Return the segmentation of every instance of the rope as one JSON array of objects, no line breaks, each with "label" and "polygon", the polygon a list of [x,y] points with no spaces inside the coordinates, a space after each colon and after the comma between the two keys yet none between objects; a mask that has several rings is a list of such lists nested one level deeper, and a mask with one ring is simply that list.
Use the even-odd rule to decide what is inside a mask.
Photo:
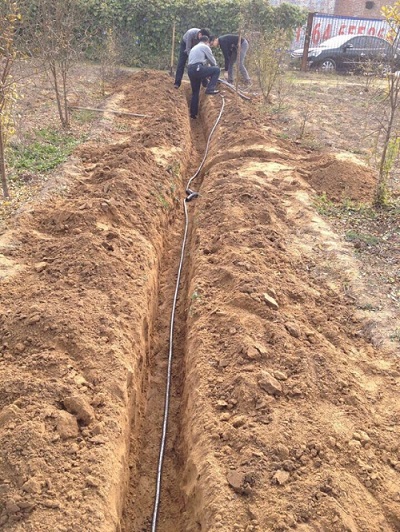
[{"label": "rope", "polygon": [[208,137],[204,155],[200,164],[194,175],[187,181],[186,191],[187,197],[183,200],[183,204],[185,217],[185,225],[177,277],[173,300],[170,322],[169,343],[169,349],[167,371],[166,387],[164,405],[164,411],[161,440],[157,471],[156,492],[152,520],[152,526],[151,531],[156,532],[160,500],[162,473],[166,442],[170,400],[171,380],[173,353],[173,340],[176,310],[179,288],[185,253],[189,223],[187,203],[198,196],[198,193],[191,190],[190,186],[192,182],[199,174],[204,165],[209,149],[210,141],[221,118],[224,110],[225,102],[223,95],[221,93],[222,103],[221,108],[218,116]]}]

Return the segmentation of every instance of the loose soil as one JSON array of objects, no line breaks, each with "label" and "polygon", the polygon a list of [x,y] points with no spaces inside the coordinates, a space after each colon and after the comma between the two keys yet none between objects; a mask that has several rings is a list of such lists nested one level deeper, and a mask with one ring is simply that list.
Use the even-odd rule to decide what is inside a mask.
[{"label": "loose soil", "polygon": [[[400,374],[398,366],[400,232],[398,210],[361,217],[359,204],[369,205],[374,195],[375,174],[368,166],[329,142],[330,151],[320,150],[294,133],[295,114],[263,116],[256,99],[247,104],[223,89],[226,107],[211,143],[204,169],[193,185],[200,197],[187,204],[190,224],[175,324],[171,401],[157,530],[168,532],[223,531],[400,531]],[[104,118],[96,120],[90,137],[32,200],[7,220],[0,237],[1,298],[0,303],[0,528],[9,531],[148,531],[151,527],[163,414],[171,311],[184,225],[182,204],[186,183],[201,162],[208,136],[221,109],[221,96],[202,97],[200,119],[190,122],[187,110],[188,86],[177,92],[166,73],[144,71],[118,78],[104,108]],[[106,113],[107,109],[150,115],[144,118]]]}]

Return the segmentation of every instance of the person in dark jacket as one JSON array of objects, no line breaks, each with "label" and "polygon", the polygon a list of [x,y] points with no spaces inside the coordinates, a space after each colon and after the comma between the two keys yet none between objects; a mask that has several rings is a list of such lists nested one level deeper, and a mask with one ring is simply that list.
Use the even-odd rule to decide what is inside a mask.
[{"label": "person in dark jacket", "polygon": [[209,30],[205,28],[201,29],[195,28],[191,28],[184,34],[180,44],[180,49],[176,72],[175,78],[174,87],[178,89],[180,87],[186,63],[187,62],[190,50],[197,44],[199,43],[202,36],[210,37],[211,34]]},{"label": "person in dark jacket", "polygon": [[206,86],[205,93],[212,95],[220,93],[216,88],[220,73],[220,70],[212,53],[209,43],[209,37],[203,36],[198,44],[193,47],[189,54],[188,63],[188,75],[191,83],[192,95],[190,106],[190,115],[192,119],[196,119],[198,112],[200,88],[202,84]]},{"label": "person in dark jacket", "polygon": [[[214,36],[209,40],[212,47],[220,46],[222,52],[225,60],[225,66],[224,70],[228,73],[228,82],[233,84],[234,78],[234,65],[237,59],[239,36],[234,34],[229,34],[218,37]],[[247,70],[244,64],[244,62],[249,46],[247,39],[241,38],[240,54],[239,61],[239,68],[245,84],[249,86],[252,84]]]}]

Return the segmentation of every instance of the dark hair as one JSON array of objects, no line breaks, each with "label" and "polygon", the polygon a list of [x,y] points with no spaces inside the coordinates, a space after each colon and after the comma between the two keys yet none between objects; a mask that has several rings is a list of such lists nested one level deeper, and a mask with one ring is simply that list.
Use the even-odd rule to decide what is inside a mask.
[{"label": "dark hair", "polygon": [[203,35],[199,40],[199,42],[209,42],[210,39],[209,38],[207,35]]},{"label": "dark hair", "polygon": [[211,35],[209,40],[211,41],[209,42],[212,42],[217,39],[218,39],[218,36],[216,35]]},{"label": "dark hair", "polygon": [[204,29],[200,29],[200,33],[204,36],[210,37],[211,35],[211,31],[208,29],[206,28],[202,28]]}]

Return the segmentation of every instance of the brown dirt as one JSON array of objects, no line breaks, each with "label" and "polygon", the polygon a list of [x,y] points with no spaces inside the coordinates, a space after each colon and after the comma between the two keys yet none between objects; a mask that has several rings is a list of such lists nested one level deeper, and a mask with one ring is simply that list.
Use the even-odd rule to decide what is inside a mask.
[{"label": "brown dirt", "polygon": [[[321,154],[280,137],[273,123],[261,120],[258,109],[226,93],[226,109],[211,145],[204,172],[194,184],[201,197],[188,204],[191,223],[184,272],[177,311],[171,404],[158,530],[169,532],[204,530],[247,531],[316,530],[400,531],[400,481],[398,345],[388,338],[398,326],[398,299],[379,300],[352,243],[343,239],[342,228],[316,212],[315,193],[336,200],[369,201],[373,193],[373,174],[366,166],[337,154]],[[92,142],[82,145],[56,178],[64,186],[52,188],[26,206],[1,234],[0,369],[0,528],[16,531],[142,531],[150,529],[161,431],[170,316],[183,228],[182,200],[186,183],[202,158],[206,138],[218,114],[221,97],[203,98],[200,119],[190,124],[184,91],[173,90],[169,76],[148,71],[120,79],[108,105],[152,116],[146,119],[110,115],[98,123]],[[397,244],[396,221],[390,228],[394,248]],[[399,256],[386,255],[394,272]],[[374,288],[387,287],[374,278]]]}]

